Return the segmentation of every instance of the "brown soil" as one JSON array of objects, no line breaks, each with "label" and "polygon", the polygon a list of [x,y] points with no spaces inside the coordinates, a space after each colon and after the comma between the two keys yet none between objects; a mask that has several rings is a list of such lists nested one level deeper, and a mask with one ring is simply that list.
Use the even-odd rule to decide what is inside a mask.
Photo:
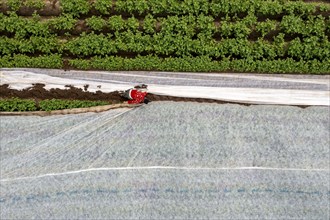
[{"label": "brown soil", "polygon": [[39,100],[52,99],[59,99],[82,100],[91,100],[95,101],[97,100],[104,101],[108,101],[114,103],[120,103],[126,100],[121,97],[118,92],[104,93],[100,91],[94,92],[83,91],[88,89],[84,89],[76,88],[72,86],[68,85],[66,89],[54,89],[46,90],[44,84],[36,83],[32,87],[28,88],[22,90],[10,89],[8,85],[6,84],[0,86],[0,98],[10,98],[15,97],[27,99],[35,99]]},{"label": "brown soil", "polygon": [[[100,92],[102,91],[90,92],[88,90],[88,85],[85,85],[84,89],[76,88],[70,85],[66,85],[67,89],[54,89],[46,90],[44,84],[35,83],[32,87],[21,90],[11,89],[8,84],[0,85],[0,98],[11,98],[15,97],[19,98],[39,100],[52,99],[58,99],[81,100],[95,100],[108,101],[111,103],[122,103],[127,100],[119,95],[118,91],[108,93]],[[224,104],[236,104],[248,106],[253,105],[247,103],[231,102],[211,99],[197,98],[189,98],[169,96],[157,95],[150,93],[146,97],[151,101],[165,101],[188,102],[213,103]],[[296,106],[303,108],[310,107],[308,106]]]}]

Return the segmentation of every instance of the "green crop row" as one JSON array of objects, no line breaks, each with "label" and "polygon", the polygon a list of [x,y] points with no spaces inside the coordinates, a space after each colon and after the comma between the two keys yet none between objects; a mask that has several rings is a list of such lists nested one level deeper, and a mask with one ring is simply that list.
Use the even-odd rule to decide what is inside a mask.
[{"label": "green crop row", "polygon": [[[312,36],[325,36],[326,32],[330,33],[330,20],[322,16],[308,16],[304,19],[298,16],[290,15],[283,16],[282,20],[279,22],[272,20],[266,19],[266,21],[258,22],[256,15],[250,14],[241,19],[233,17],[223,17],[217,26],[214,17],[202,15],[194,16],[191,15],[178,17],[179,16],[169,16],[166,18],[155,18],[149,14],[144,18],[142,28],[143,32],[150,34],[155,33],[157,28],[155,24],[158,24],[159,32],[177,33],[191,37],[200,33],[205,34],[211,38],[213,35],[218,34],[222,37],[226,38],[230,37],[237,38],[247,38],[255,30],[264,36],[270,32],[277,30],[282,33],[290,35],[299,34],[305,37]],[[86,19],[87,26],[95,31],[100,31],[106,28],[113,32],[114,31],[123,31],[127,30],[136,31],[140,28],[139,22],[136,18],[132,17],[128,19],[124,19],[120,16],[116,15],[106,19],[100,17],[94,16],[90,18]]]},{"label": "green crop row", "polygon": [[36,9],[42,9],[45,5],[45,1],[43,0],[2,0],[2,1],[0,5],[1,7],[1,4],[4,4],[8,5],[11,10],[16,11],[23,7],[26,7]]},{"label": "green crop row", "polygon": [[68,31],[73,29],[77,23],[77,19],[75,19],[70,15],[64,15],[57,17],[49,19],[43,20],[39,15],[35,14],[30,18],[27,19],[17,15],[16,13],[9,13],[9,15],[5,15],[2,13],[0,13],[0,32],[5,32],[13,35],[17,38],[25,38],[31,36],[41,36],[46,37],[53,36],[57,33]]},{"label": "green crop row", "polygon": [[[35,13],[30,17],[17,16],[17,10],[22,7],[28,7],[38,9],[49,6],[42,6],[41,1],[27,0],[20,1],[14,0],[9,0],[5,3],[14,11],[0,14],[0,67],[34,67],[61,68],[69,64],[64,60],[69,60],[71,67],[82,69],[95,68],[95,69],[120,70],[134,69],[171,70],[169,64],[174,65],[172,70],[181,71],[246,71],[283,72],[283,67],[288,67],[287,72],[316,73],[322,73],[329,72],[328,65],[324,65],[330,58],[330,19],[326,14],[330,11],[329,4],[317,3],[307,3],[300,1],[274,0],[166,0],[61,0],[62,14],[58,17],[50,17],[46,19]],[[79,15],[84,15],[84,20],[79,20]],[[110,64],[104,64],[105,60],[109,60]],[[137,62],[147,62],[148,65],[141,64]],[[203,61],[211,67],[202,65]],[[129,59],[124,56],[133,57]]]},{"label": "green crop row", "polygon": [[[105,28],[107,29],[107,33],[115,34],[116,37],[121,35],[123,36],[129,34],[129,39],[131,34],[139,35],[145,38],[150,38],[155,37],[155,34],[162,36],[166,36],[170,39],[173,35],[191,39],[202,39],[212,41],[217,36],[223,39],[233,38],[238,39],[248,39],[253,30],[260,35],[259,38],[263,38],[272,31],[278,30],[277,35],[282,33],[286,36],[300,36],[300,38],[308,38],[316,36],[322,39],[330,35],[330,20],[320,16],[308,16],[306,21],[299,17],[291,16],[284,16],[281,22],[269,20],[261,22],[257,22],[257,18],[253,15],[249,15],[241,19],[237,19],[236,22],[232,22],[230,17],[225,17],[217,26],[213,17],[201,15],[196,17],[191,15],[182,17],[172,16],[156,19],[150,15],[144,18],[142,27],[141,29],[139,20],[133,17],[124,20],[121,16],[111,16],[108,20],[98,17],[93,17],[86,19],[87,26],[91,29],[98,32]],[[0,32],[5,32],[17,39],[23,42],[30,38],[32,45],[36,38],[45,37],[50,38],[44,40],[44,44],[49,41],[50,47],[54,46],[54,39],[58,33],[64,33],[69,31],[73,31],[77,20],[69,16],[63,16],[46,20],[42,20],[36,15],[31,19],[27,19],[20,17],[13,13],[6,17],[0,13]],[[87,35],[82,31],[82,37]],[[66,38],[71,34],[67,33]],[[103,33],[100,36],[102,39]],[[158,32],[156,30],[158,25]]]},{"label": "green crop row", "polygon": [[[68,56],[75,56],[114,55],[120,52],[137,54],[144,53],[169,56],[198,56],[203,55],[218,59],[228,57],[257,60],[264,59],[284,59],[288,57],[301,60],[317,59],[321,60],[328,59],[330,55],[330,48],[328,39],[325,33],[329,25],[322,16],[310,16],[306,22],[297,17],[286,15],[281,23],[277,24],[272,21],[256,22],[256,16],[250,15],[236,22],[229,22],[230,18],[225,19],[217,30],[212,17],[208,16],[172,16],[160,20],[161,28],[160,32],[155,32],[155,19],[151,16],[146,16],[144,30],[139,31],[139,21],[133,17],[126,20],[119,16],[112,16],[109,20],[109,27],[113,30],[112,34],[82,33],[79,37],[60,40],[47,28],[50,24],[54,28],[58,25],[62,25],[59,29],[73,26],[73,17],[61,17],[42,22],[38,20],[38,16],[34,16],[33,19],[24,19],[14,14],[7,16],[2,15],[2,22],[0,22],[0,30],[16,35],[12,37],[0,36],[0,55],[23,54],[47,54],[56,53]],[[261,38],[256,41],[248,41],[247,37],[257,22],[256,28],[263,36],[280,26],[285,33],[279,33],[272,42],[265,41]],[[302,39],[297,37],[289,42],[284,42],[284,35],[289,34],[303,34]],[[96,18],[87,22],[96,29],[100,28],[103,23]],[[220,41],[213,38],[214,34],[220,34],[222,39]],[[60,21],[63,19],[69,22],[66,24]]]},{"label": "green crop row", "polygon": [[96,101],[76,100],[66,100],[53,99],[49,100],[43,100],[39,102],[39,104],[40,110],[45,111],[60,110],[65,109],[80,108],[84,108],[96,106],[107,105],[109,104],[109,102],[103,101]]},{"label": "green crop row", "polygon": [[[197,72],[249,72],[272,73],[297,73],[320,74],[330,74],[330,59],[320,61],[316,60],[304,61],[296,61],[290,58],[283,60],[262,60],[240,59],[232,59],[232,60],[225,58],[220,61],[215,61],[206,56],[176,58],[172,57],[166,58],[162,58],[155,56],[150,55],[146,56],[138,56],[134,58],[126,58],[114,56],[106,56],[104,57],[96,56],[89,59],[72,59],[68,60],[69,67],[79,69],[93,69],[114,71],[123,70],[131,71],[129,70],[162,71],[174,71]],[[13,57],[5,56],[0,58],[0,67],[27,67],[26,62],[31,66],[28,67],[51,68],[64,68],[64,66],[52,66],[53,59],[45,57],[42,63],[37,59],[22,55],[14,55]]]},{"label": "green crop row", "polygon": [[69,100],[62,100],[58,99],[44,100],[39,101],[37,105],[35,101],[35,100],[15,98],[11,98],[9,99],[0,99],[0,111],[10,112],[14,112],[19,111],[17,112],[26,111],[38,111],[36,110],[44,111],[48,111],[68,109],[77,108],[84,108],[96,106],[107,105],[110,103],[105,101],[101,101]]},{"label": "green crop row", "polygon": [[34,100],[30,100],[15,98],[11,98],[13,99],[0,99],[0,111],[10,112],[19,111],[36,111],[37,109],[36,105]]},{"label": "green crop row", "polygon": [[292,59],[280,60],[261,60],[255,61],[248,59],[233,60],[225,59],[218,61],[214,61],[208,57],[195,57],[173,58],[161,58],[154,56],[138,56],[135,58],[126,58],[110,56],[108,57],[93,57],[92,59],[88,60],[79,59],[69,60],[70,65],[76,68],[81,69],[119,70],[125,70],[130,71],[134,70],[161,71],[172,71],[195,72],[249,72],[272,73],[299,73],[322,74],[330,74],[330,60],[322,61],[313,60],[309,61],[296,61]]},{"label": "green crop row", "polygon": [[172,56],[177,57],[192,56],[208,56],[214,59],[224,59],[222,58],[261,60],[266,58],[267,60],[292,58],[306,61],[315,59],[322,60],[330,59],[330,43],[326,37],[320,38],[315,36],[302,39],[296,38],[289,42],[285,42],[282,34],[275,37],[273,43],[260,39],[256,41],[250,41],[246,39],[223,39],[219,41],[201,37],[197,39],[193,39],[183,35],[176,34],[156,33],[152,35],[144,35],[140,32],[135,33],[128,31],[126,32],[117,32],[113,35],[109,34],[105,35],[92,33],[88,34],[84,33],[80,36],[67,41],[61,41],[55,38],[32,37],[29,39],[19,39],[4,37],[0,37],[0,55],[25,54],[31,54],[38,53],[49,54],[56,53],[61,55],[54,55],[54,66],[59,65],[60,56],[88,57],[98,55],[104,56],[109,55],[115,55],[121,52],[130,53],[134,55],[139,54],[152,54],[162,56]]},{"label": "green crop row", "polygon": [[41,53],[48,54],[55,53],[60,51],[60,43],[57,38],[51,37],[51,38],[35,36],[32,36],[28,39],[23,39],[11,38],[0,36],[0,54],[29,53],[31,54],[36,53]]},{"label": "green crop row", "polygon": [[[211,0],[213,1],[205,0],[185,0],[181,1],[177,0],[117,0],[115,6],[115,10],[122,13],[140,14],[146,14],[150,13],[155,15],[160,14],[164,14],[181,15],[192,14],[196,15],[201,14],[208,14],[214,16],[225,15],[229,14],[229,15],[252,12],[256,13],[258,15],[272,15],[285,14],[308,15],[316,12],[316,5],[307,3],[300,1],[276,0],[271,1],[259,0]],[[329,5],[325,4],[320,4],[321,10],[329,10]]]},{"label": "green crop row", "polygon": [[[164,14],[168,15],[207,14],[214,16],[230,14],[231,15],[235,14],[253,12],[259,15],[272,15],[285,14],[308,15],[315,13],[318,7],[322,11],[330,10],[328,4],[322,3],[312,4],[301,1],[279,0],[266,1],[264,0],[185,0],[116,0],[113,5],[113,0],[60,0],[60,6],[63,13],[68,13],[77,16],[88,14],[92,9],[97,11],[100,14],[106,15],[114,13],[126,13],[139,15],[146,14],[151,14],[155,15]],[[17,11],[21,6],[30,7],[36,9],[40,9],[44,7],[44,0],[6,0],[5,2],[12,11]]]},{"label": "green crop row", "polygon": [[283,33],[288,34],[300,34],[304,36],[324,36],[327,29],[329,33],[330,24],[328,18],[327,22],[326,22],[324,17],[320,16],[308,16],[307,20],[304,20],[300,17],[295,16],[291,15],[287,15],[289,16],[284,16],[280,24],[281,30]]},{"label": "green crop row", "polygon": [[9,68],[16,67],[37,68],[52,68],[56,69],[63,68],[63,61],[61,56],[57,54],[39,56],[35,57],[19,54],[12,54],[14,55],[10,55],[0,56],[0,68],[6,67]]},{"label": "green crop row", "polygon": [[[231,37],[234,38],[246,38],[254,31],[256,31],[264,36],[271,31],[277,30],[285,34],[290,35],[300,34],[304,37],[313,36],[325,36],[327,32],[330,35],[330,19],[320,15],[316,16],[308,16],[304,18],[298,16],[290,15],[283,16],[281,21],[275,21],[267,19],[266,21],[258,22],[256,15],[250,14],[243,18],[231,17],[227,16],[221,18],[217,25],[214,17],[210,16],[202,15],[195,16],[191,15],[183,16],[168,16],[166,19],[161,17],[157,18],[149,14],[140,21],[134,17],[125,19],[120,15],[114,15],[108,18],[103,18],[99,16],[94,16],[87,18],[84,23],[89,27],[80,31],[90,31],[88,30],[113,32],[118,31],[125,31],[129,30],[133,32],[141,31],[147,34],[152,34],[156,32],[176,33],[192,37],[200,33],[209,36],[211,39],[216,33],[225,38]],[[7,15],[0,13],[0,32],[4,32],[13,34],[17,37],[23,38],[29,36],[49,36],[73,31],[79,21],[68,14],[53,18],[44,20],[39,16],[34,13],[33,17],[28,19],[21,17],[14,13]]]},{"label": "green crop row", "polygon": [[90,34],[82,36],[68,42],[65,46],[65,50],[69,50],[71,54],[86,56],[115,54],[120,51],[124,51],[136,53],[146,53],[159,55],[174,56],[179,57],[186,56],[203,55],[215,58],[235,57],[238,58],[249,58],[254,60],[263,59],[271,59],[291,57],[304,60],[317,59],[321,60],[330,58],[330,44],[326,37],[321,39],[315,37],[307,38],[302,41],[298,38],[289,43],[284,43],[283,35],[279,35],[272,43],[261,40],[254,42],[249,41],[246,39],[224,39],[219,41],[204,39],[198,39],[194,40],[183,35],[170,35],[158,33],[151,36],[147,35],[143,35],[139,33],[135,34],[131,32],[124,32],[117,35],[113,39],[109,36]]}]

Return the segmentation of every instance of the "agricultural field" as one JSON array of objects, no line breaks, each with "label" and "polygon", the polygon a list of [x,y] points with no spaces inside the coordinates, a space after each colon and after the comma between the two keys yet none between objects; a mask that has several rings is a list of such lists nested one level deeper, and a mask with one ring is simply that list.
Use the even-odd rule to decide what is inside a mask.
[{"label": "agricultural field", "polygon": [[330,74],[330,45],[329,41],[330,31],[330,5],[328,1],[260,0],[155,0],[2,0],[0,7],[0,67],[28,67],[73,69],[175,71],[210,72],[242,72]]},{"label": "agricultural field", "polygon": [[[0,219],[247,219],[330,219],[330,107],[330,2],[326,0],[0,0]],[[148,84],[147,101],[133,106],[121,94],[139,84]]]}]

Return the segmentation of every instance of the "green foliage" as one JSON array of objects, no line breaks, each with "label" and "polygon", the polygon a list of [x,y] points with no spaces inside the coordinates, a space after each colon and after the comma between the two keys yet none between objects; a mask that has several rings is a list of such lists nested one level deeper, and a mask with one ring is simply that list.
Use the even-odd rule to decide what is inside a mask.
[{"label": "green foliage", "polygon": [[145,18],[143,22],[143,31],[148,34],[152,34],[155,33],[156,27],[156,23],[157,21],[152,15],[148,14]]},{"label": "green foliage", "polygon": [[133,32],[137,32],[139,28],[139,20],[137,19],[133,16],[133,17],[128,18],[126,22],[126,25],[127,29]]},{"label": "green foliage", "polygon": [[285,60],[260,60],[254,61],[250,59],[235,59],[233,60],[225,59],[218,61],[214,61],[210,58],[206,56],[196,57],[172,58],[161,58],[149,55],[150,56],[138,56],[135,58],[126,58],[113,56],[99,57],[95,57],[90,60],[73,60],[75,61],[70,63],[76,68],[80,68],[80,65],[84,65],[85,69],[99,69],[112,71],[121,70],[145,70],[152,71],[150,70],[165,71],[208,72],[221,72],[228,71],[249,72],[272,73],[296,73],[319,74],[330,74],[330,59],[322,61],[313,60],[309,61],[296,61],[290,58]]},{"label": "green foliage", "polygon": [[36,103],[34,100],[26,99],[15,98],[11,98],[9,99],[0,99],[0,111],[11,112],[15,112],[20,111],[18,112],[27,111],[35,111],[39,110],[44,111],[48,111],[68,109],[77,108],[86,108],[90,107],[106,105],[110,104],[109,102],[103,101],[98,101],[76,100],[66,100],[56,99],[46,100],[42,100],[39,102],[39,106],[37,107]]},{"label": "green foliage", "polygon": [[192,16],[181,16],[183,17],[175,16],[169,16],[165,19],[160,19],[161,31],[162,35],[175,35],[173,34],[184,36],[191,38],[195,33],[195,17],[191,15]]},{"label": "green foliage", "polygon": [[246,39],[252,31],[252,27],[257,23],[257,17],[252,14],[249,14],[249,15],[242,19],[236,19],[236,22],[234,22],[230,21],[230,17],[227,16],[224,20],[220,25],[219,31],[220,33],[223,38],[229,38]]},{"label": "green foliage", "polygon": [[288,55],[289,55],[293,58],[301,60],[315,60],[313,59],[322,60],[329,60],[330,58],[330,44],[327,38],[319,39],[318,37],[314,36],[313,37],[307,38],[306,38],[302,41],[298,38],[296,38],[290,42],[289,46],[288,47]]},{"label": "green foliage", "polygon": [[205,38],[211,40],[216,31],[216,27],[214,22],[214,18],[211,16],[199,15],[196,19],[196,25],[195,29],[199,32],[198,36],[203,39]]},{"label": "green foliage", "polygon": [[71,59],[67,62],[69,62],[70,66],[75,67],[76,67],[83,70],[87,70],[91,68],[90,63],[90,61],[89,60],[81,59]]},{"label": "green foliage", "polygon": [[112,7],[112,0],[96,0],[93,5],[95,9],[99,11],[101,13],[106,15],[110,14],[110,10]]},{"label": "green foliage", "polygon": [[318,7],[320,7],[320,11],[323,12],[330,11],[330,5],[328,4],[322,4]]},{"label": "green foliage", "polygon": [[[161,15],[192,15],[196,16],[204,14],[213,16],[226,15],[234,16],[235,14],[248,13],[252,12],[259,16],[269,16],[281,14],[303,16],[313,15],[319,6],[320,11],[329,11],[329,5],[325,3],[320,3],[314,4],[302,1],[274,0],[211,0],[213,1],[205,0],[116,0],[114,6],[111,0],[60,0],[61,7],[63,12],[72,14],[74,17],[86,14],[93,8],[100,12],[102,14],[109,15],[113,8],[117,13],[126,13],[137,16],[151,14],[154,16]],[[37,9],[41,9],[44,5],[44,0],[6,0],[7,3],[12,11],[17,11],[20,7],[24,6]]]},{"label": "green foliage", "polygon": [[284,4],[283,11],[289,14],[294,15],[305,15],[305,16],[313,14],[316,10],[316,6],[312,4],[307,4],[303,2],[299,1],[288,1],[288,2]]},{"label": "green foliage", "polygon": [[[0,36],[0,54],[4,55],[6,54],[10,54],[14,53],[17,49],[16,41],[13,39],[11,39],[7,37]],[[30,49],[32,50],[33,48],[31,47]]]},{"label": "green foliage", "polygon": [[132,14],[136,13],[140,15],[144,13],[148,10],[149,7],[148,2],[147,0],[117,0],[116,3],[115,7],[116,11],[123,12],[127,12]]},{"label": "green foliage", "polygon": [[[97,56],[89,60],[81,59],[68,60],[71,66],[80,69],[99,69],[112,71],[119,70],[130,70],[169,71],[220,72],[230,71],[249,72],[272,73],[296,73],[319,74],[330,74],[330,59],[319,61],[315,59],[308,61],[296,61],[292,59],[279,60],[275,59],[271,60],[256,60],[254,61],[250,59],[231,59],[226,58],[219,61],[215,61],[206,56],[195,57],[171,58],[160,58],[156,56],[148,55],[150,56],[138,56],[135,58],[127,58],[112,56],[99,57]],[[32,59],[26,56],[18,55],[14,59],[10,59],[8,56],[0,57],[1,68],[2,67],[29,67],[62,68],[60,67],[50,67],[50,65],[45,63],[48,60],[53,60],[51,55],[46,59],[41,60]]]},{"label": "green foliage", "polygon": [[33,57],[25,55],[17,54],[13,54],[12,56],[10,55],[0,56],[0,68],[5,68],[3,67],[10,68],[19,67],[50,68],[61,68],[63,67],[63,63],[62,58],[60,55],[56,54],[47,55],[35,57]]},{"label": "green foliage", "polygon": [[225,21],[221,23],[220,30],[221,36],[224,38],[239,38],[237,39],[247,38],[250,33],[251,33],[251,29],[246,25],[242,22],[229,22]]},{"label": "green foliage", "polygon": [[4,16],[1,22],[0,22],[2,27],[1,28],[1,29],[10,33],[15,33],[15,36],[20,37],[25,37],[25,36],[27,33],[25,26],[26,28],[26,20],[22,19],[20,19],[18,15],[15,13],[12,12],[8,15],[10,16]]},{"label": "green foliage", "polygon": [[[133,15],[139,15],[151,13],[153,15],[163,14],[172,15],[194,15],[209,14],[213,16],[226,15],[233,15],[241,13],[246,13],[253,12],[262,16],[282,14],[294,14],[303,16],[312,15],[316,10],[316,5],[298,1],[290,1],[274,0],[270,1],[260,0],[215,0],[211,1],[205,0],[185,0],[181,1],[177,0],[116,0],[115,10],[120,13],[129,13]],[[319,7],[326,11],[329,6],[324,3],[319,3]]]},{"label": "green foliage", "polygon": [[115,16],[111,16],[108,21],[108,27],[113,31],[120,31],[126,29],[126,21],[120,16],[122,15],[113,15]]},{"label": "green foliage", "polygon": [[150,10],[151,14],[156,15],[164,13],[166,10],[168,14],[175,14],[175,11],[179,9],[180,8],[180,4],[178,1],[170,0],[158,0],[160,1],[154,0],[149,0],[148,2],[149,12]]},{"label": "green foliage", "polygon": [[264,22],[259,22],[256,26],[256,30],[261,33],[262,37],[262,38],[266,36],[270,31],[276,30],[277,26],[277,22],[275,21],[273,21],[268,19]]},{"label": "green foliage", "polygon": [[57,39],[53,37],[48,38],[36,36],[32,36],[28,39],[20,39],[4,37],[0,36],[0,54],[4,55],[6,54],[8,55],[16,53],[32,53],[39,52],[48,54],[52,53],[57,52],[59,48],[59,44]]},{"label": "green foliage", "polygon": [[104,55],[117,52],[116,46],[114,44],[111,39],[111,35],[110,34],[106,35],[100,34],[98,35],[93,33],[88,34],[84,33],[79,37],[67,42],[63,45],[63,49],[68,51],[72,54],[77,55],[82,55],[86,56],[95,55]]},{"label": "green foliage", "polygon": [[261,15],[265,16],[270,15],[274,15],[281,14],[283,11],[284,5],[279,1],[263,1],[262,3],[261,1],[259,5],[258,3],[260,2],[255,2],[255,4],[254,9],[257,15]]},{"label": "green foliage", "polygon": [[36,111],[37,109],[34,101],[32,100],[27,100],[16,98],[12,98],[10,99],[0,99],[0,111],[11,112],[20,111],[18,112],[25,111]]},{"label": "green foliage", "polygon": [[10,12],[8,16],[3,16],[5,15],[0,16],[1,20],[0,25],[0,31],[4,31],[6,32],[15,34],[16,39],[17,38],[24,38],[28,37],[32,35],[39,36],[50,36],[50,32],[46,23],[40,21],[40,16],[33,14],[33,15],[32,19],[25,19],[21,17],[19,17],[16,13],[12,12]]},{"label": "green foliage", "polygon": [[105,20],[101,17],[93,16],[91,17],[86,19],[86,22],[89,27],[93,30],[97,31],[101,31],[106,25],[106,20]]},{"label": "green foliage", "polygon": [[192,0],[185,0],[182,2],[181,9],[183,14],[192,14],[197,15],[204,14],[208,14],[209,10],[209,1],[207,0],[202,0],[198,1]]},{"label": "green foliage", "polygon": [[17,11],[23,6],[36,9],[42,9],[45,5],[44,1],[42,0],[6,0],[7,4],[12,11]]},{"label": "green foliage", "polygon": [[64,100],[56,99],[53,99],[49,100],[42,100],[39,102],[40,110],[45,111],[61,110],[65,109],[80,108],[86,108],[95,106],[108,105],[109,103],[110,102],[103,101],[99,101],[71,100]]},{"label": "green foliage", "polygon": [[[2,21],[7,17],[2,13],[0,11],[0,21]],[[0,23],[0,31],[6,30],[5,29],[5,25],[1,22]]]},{"label": "green foliage", "polygon": [[87,14],[91,8],[91,6],[88,0],[61,0],[61,6],[64,13],[68,13],[74,16],[78,16],[82,14]]},{"label": "green foliage", "polygon": [[325,35],[326,25],[324,17],[320,16],[308,16],[307,21],[303,20],[302,17],[298,17],[293,15],[286,15],[288,16],[284,16],[280,24],[281,29],[284,33],[291,34],[300,34],[304,36],[309,36],[313,35],[321,37]]},{"label": "green foliage", "polygon": [[45,6],[45,2],[42,0],[25,0],[24,5],[25,6],[30,8],[41,9]]},{"label": "green foliage", "polygon": [[54,37],[50,37],[46,38],[37,36],[31,36],[30,39],[27,40],[26,44],[31,44],[33,48],[35,48],[36,51],[46,54],[50,54],[56,52],[61,52],[59,49],[59,44],[58,39]]},{"label": "green foliage", "polygon": [[[330,59],[330,50],[328,38],[330,33],[330,20],[325,16],[329,10],[329,5],[321,3],[308,3],[301,1],[276,0],[125,0],[61,0],[62,14],[57,17],[44,18],[35,13],[32,17],[23,17],[12,11],[0,14],[0,32],[4,34],[0,38],[0,65],[8,67],[42,67],[61,68],[65,56],[71,66],[83,69],[97,68],[115,70],[132,70],[225,71],[257,71],[261,70],[273,72],[281,71],[278,63],[288,66],[293,65],[287,72],[305,72],[310,69],[316,73],[320,73],[313,68]],[[20,1],[12,0],[7,3],[12,9],[18,9],[22,7],[40,8],[42,0],[26,0]],[[328,71],[325,66],[320,67],[320,72]],[[256,33],[262,37],[254,38]],[[123,56],[134,57],[129,59]],[[116,15],[110,15],[113,11]],[[122,13],[123,17],[117,13]]]},{"label": "green foliage", "polygon": [[60,31],[65,30],[63,31],[68,31],[73,29],[77,21],[78,20],[74,18],[73,15],[69,14],[64,14],[58,17],[54,18],[48,20],[47,24],[49,27],[55,31]]},{"label": "green foliage", "polygon": [[11,10],[14,11],[15,11],[19,10],[22,5],[23,1],[22,3],[22,0],[7,0],[7,3]]}]

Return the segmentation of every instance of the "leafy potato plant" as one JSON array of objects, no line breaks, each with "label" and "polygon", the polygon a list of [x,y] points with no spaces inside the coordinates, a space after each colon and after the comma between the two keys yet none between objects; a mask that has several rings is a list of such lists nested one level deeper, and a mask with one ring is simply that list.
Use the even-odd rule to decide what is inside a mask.
[{"label": "leafy potato plant", "polygon": [[[43,16],[49,9],[49,3],[41,10],[41,0],[1,1],[0,26],[0,67],[76,68],[83,69],[132,70],[215,71],[248,71],[283,72],[277,66],[278,62],[286,65],[288,73],[302,72],[307,73],[330,73],[328,65],[321,65],[330,59],[329,33],[330,35],[329,4],[322,2],[311,2],[279,0],[163,0],[59,0],[58,4],[53,5],[57,10],[58,17]],[[119,63],[103,64],[108,59],[115,60]],[[201,65],[202,60],[206,61],[205,65]],[[139,63],[142,59],[144,63]]]},{"label": "leafy potato plant", "polygon": [[63,100],[57,99],[45,100],[41,100],[38,105],[36,104],[35,100],[27,99],[13,98],[9,98],[11,99],[0,99],[0,111],[10,112],[14,112],[19,111],[17,112],[26,111],[38,111],[36,110],[46,111],[59,110],[77,108],[84,108],[96,106],[107,105],[111,103],[109,102],[103,101],[73,100]]},{"label": "leafy potato plant", "polygon": [[45,111],[60,110],[64,109],[81,108],[94,107],[92,106],[108,105],[109,103],[110,102],[100,101],[93,101],[69,100],[63,100],[55,99],[52,99],[48,100],[43,100],[39,102],[40,110]]},{"label": "leafy potato plant", "polygon": [[0,111],[12,112],[15,111],[33,111],[37,110],[37,108],[34,100],[26,100],[17,98],[13,98],[11,99],[0,99]]}]

